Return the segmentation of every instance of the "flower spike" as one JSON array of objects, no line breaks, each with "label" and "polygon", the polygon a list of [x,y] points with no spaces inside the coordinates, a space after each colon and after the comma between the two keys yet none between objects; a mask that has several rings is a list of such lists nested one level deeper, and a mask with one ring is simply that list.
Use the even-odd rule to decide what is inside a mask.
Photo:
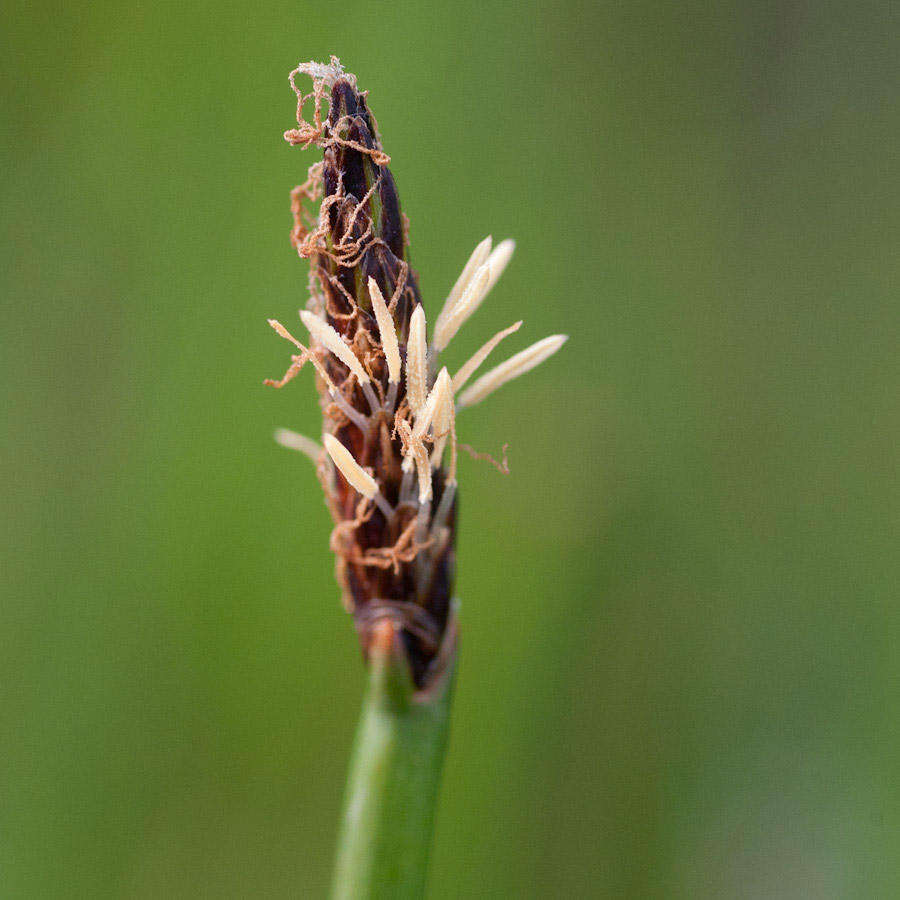
[{"label": "flower spike", "polygon": [[[292,147],[318,147],[322,155],[310,166],[307,178],[291,192],[292,246],[310,265],[310,301],[300,315],[312,338],[308,349],[274,319],[271,326],[293,345],[290,367],[281,379],[265,383],[284,388],[309,360],[316,367],[322,417],[323,447],[285,428],[276,431],[276,442],[313,458],[334,523],[331,542],[345,604],[353,615],[366,659],[377,659],[376,626],[384,626],[404,658],[415,687],[423,695],[443,682],[454,654],[454,584],[458,486],[457,410],[478,401],[559,349],[565,338],[557,334],[532,346],[478,378],[482,366],[501,341],[522,327],[518,321],[489,338],[452,377],[439,355],[482,304],[511,260],[516,243],[484,237],[473,249],[428,332],[423,297],[408,252],[408,227],[366,93],[358,88],[357,81],[334,57],[328,63],[302,62],[289,76],[296,99],[296,127],[284,133]],[[314,82],[308,92],[299,83],[306,75]]]}]

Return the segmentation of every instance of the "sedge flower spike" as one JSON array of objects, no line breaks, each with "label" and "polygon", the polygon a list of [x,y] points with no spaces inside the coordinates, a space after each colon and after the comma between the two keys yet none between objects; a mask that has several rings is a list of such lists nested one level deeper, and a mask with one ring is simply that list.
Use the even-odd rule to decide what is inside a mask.
[{"label": "sedge flower spike", "polygon": [[[566,339],[562,334],[543,339],[467,384],[498,344],[521,328],[519,321],[490,338],[453,376],[438,358],[483,302],[512,258],[515,241],[484,238],[473,250],[435,320],[431,341],[417,276],[408,263],[408,228],[365,91],[358,91],[356,79],[333,57],[330,63],[302,62],[289,78],[297,97],[297,127],[284,133],[290,145],[321,148],[322,158],[310,167],[307,180],[292,192],[292,245],[310,264],[310,300],[300,316],[312,339],[308,349],[275,319],[270,325],[299,350],[283,378],[265,382],[279,388],[294,378],[309,360],[315,368],[323,417],[322,445],[285,428],[276,431],[277,442],[314,460],[335,524],[331,545],[337,557],[337,576],[367,656],[373,653],[387,618],[400,637],[414,683],[422,691],[435,683],[452,657],[457,485],[457,414],[555,353]],[[296,83],[301,75],[313,79],[307,94]]]}]

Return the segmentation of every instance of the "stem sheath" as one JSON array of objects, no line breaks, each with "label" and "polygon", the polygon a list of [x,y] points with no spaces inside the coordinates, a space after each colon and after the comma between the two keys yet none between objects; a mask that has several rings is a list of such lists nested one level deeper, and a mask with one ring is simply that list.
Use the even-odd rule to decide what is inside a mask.
[{"label": "stem sheath", "polygon": [[445,672],[423,697],[415,694],[403,648],[392,624],[385,620],[377,626],[385,629],[371,642],[368,684],[351,763],[332,892],[333,900],[362,900],[420,898],[424,896],[428,860],[432,839],[435,807],[447,740],[453,671]]}]

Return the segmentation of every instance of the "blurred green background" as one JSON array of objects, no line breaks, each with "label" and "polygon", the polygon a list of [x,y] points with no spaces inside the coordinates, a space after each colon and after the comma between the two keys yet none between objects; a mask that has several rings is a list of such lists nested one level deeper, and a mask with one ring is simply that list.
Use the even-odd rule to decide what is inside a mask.
[{"label": "blurred green background", "polygon": [[509,440],[511,475],[464,458],[459,570],[463,644],[451,742],[438,819],[430,897],[884,897],[900,895],[900,678],[897,538],[898,346],[898,5],[871,3],[305,3],[11,3],[1,11],[3,508],[0,700],[0,895],[7,897],[316,897],[325,893],[363,674],[351,622],[340,608],[328,544],[330,523],[310,464],[271,442],[276,425],[316,434],[318,415],[309,373],[278,393],[260,384],[285,370],[289,349],[265,326],[268,315],[290,323],[305,300],[306,268],[289,246],[289,192],[315,158],[282,142],[295,110],[286,75],[298,61],[338,54],[369,91],[412,228],[412,253],[431,318],[479,238],[516,236],[519,251],[499,286],[450,348],[452,369],[501,326],[525,318],[507,353],[557,330],[573,335],[561,355],[460,418],[461,439],[494,454]]}]

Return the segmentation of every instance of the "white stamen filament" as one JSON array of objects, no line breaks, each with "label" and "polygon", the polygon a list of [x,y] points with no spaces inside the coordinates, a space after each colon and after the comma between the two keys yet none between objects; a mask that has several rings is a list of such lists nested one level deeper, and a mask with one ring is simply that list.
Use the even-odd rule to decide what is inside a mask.
[{"label": "white stamen filament", "polygon": [[455,425],[455,406],[451,403],[449,409],[450,415],[449,428],[451,444],[451,453],[449,467],[441,499],[432,521],[430,535],[437,540],[442,540],[441,530],[445,528],[451,510],[457,487],[457,441]]},{"label": "white stamen filament", "polygon": [[346,399],[336,387],[316,353],[307,348],[300,342],[277,320],[269,319],[269,324],[279,335],[292,343],[301,350],[303,355],[312,363],[317,372],[326,384],[329,395],[347,417],[365,433],[368,429],[370,424],[369,419],[352,407]]},{"label": "white stamen filament", "polygon": [[541,340],[492,369],[478,380],[460,396],[457,405],[461,407],[474,405],[484,399],[504,384],[535,367],[559,350],[567,339],[567,335],[554,335]]},{"label": "white stamen filament", "polygon": [[393,319],[388,310],[383,296],[374,278],[369,277],[368,288],[380,334],[382,345],[387,363],[390,383],[395,384],[399,382],[401,373],[401,362],[396,331]]},{"label": "white stamen filament", "polygon": [[275,441],[280,445],[286,448],[300,452],[305,455],[315,463],[317,463],[323,448],[318,443],[303,435],[288,429],[280,428],[275,431],[274,436]]},{"label": "white stamen filament", "polygon": [[364,433],[368,432],[371,422],[371,420],[354,408],[340,392],[336,390],[329,391],[329,395],[343,413]]},{"label": "white stamen filament", "polygon": [[[416,542],[421,546],[425,544],[428,536],[428,526],[431,510],[430,485],[428,499],[420,503],[416,519]],[[419,585],[420,597],[425,596],[426,590],[430,585],[430,581],[427,577],[429,553],[423,546],[416,555],[416,562],[417,580]]]},{"label": "white stamen filament", "polygon": [[280,336],[294,344],[308,358],[315,368],[318,373],[323,379],[331,392],[336,392],[335,385],[322,364],[315,354],[300,342],[279,322],[273,319],[268,319],[268,323]]},{"label": "white stamen filament", "polygon": [[434,443],[430,458],[430,463],[433,469],[440,468],[443,455],[449,435],[449,430],[447,426],[441,427],[435,421],[435,430]]},{"label": "white stamen filament", "polygon": [[427,349],[425,312],[421,305],[417,305],[411,316],[406,365],[407,373],[407,397],[411,411],[417,414],[425,402]]},{"label": "white stamen filament", "polygon": [[398,390],[398,382],[389,382],[388,392],[385,404],[385,410],[389,416],[393,413],[395,406]]},{"label": "white stamen filament", "polygon": [[479,307],[487,292],[491,279],[491,265],[489,260],[477,270],[463,294],[448,312],[444,320],[436,325],[433,337],[433,342],[437,351],[443,350],[464,323]]},{"label": "white stamen filament", "polygon": [[[414,467],[412,460],[412,456],[404,457],[403,468],[403,473],[399,497],[400,504],[407,502],[412,502],[413,496],[412,491],[413,487]],[[407,468],[406,459],[410,459],[410,464]]]},{"label": "white stamen filament", "polygon": [[436,536],[439,532],[441,528],[445,527],[451,509],[457,486],[456,481],[452,481],[448,479],[445,483],[443,493],[432,521],[431,530],[431,535]]},{"label": "white stamen filament", "polygon": [[[419,503],[419,510],[416,514],[416,542],[421,549],[416,555],[416,580],[418,584],[418,595],[420,599],[426,597],[431,585],[431,579],[429,575],[429,560],[433,559],[428,549],[424,545],[428,539],[428,523],[431,518],[431,495],[424,503]],[[432,560],[431,570],[433,578],[434,565]]]},{"label": "white stamen filament", "polygon": [[432,495],[431,472],[427,450],[419,435],[415,434],[406,420],[398,422],[398,427],[404,446],[405,457],[403,463],[404,476],[401,488],[401,503],[411,487],[411,478],[413,465],[418,475],[419,491],[419,503],[430,500]]},{"label": "white stamen filament", "polygon": [[411,496],[412,475],[415,470],[414,454],[412,450],[411,440],[412,432],[409,422],[405,420],[400,420],[397,426],[403,446],[403,458],[401,466],[403,473],[403,481],[401,487],[401,495]]},{"label": "white stamen filament", "polygon": [[412,450],[415,460],[418,477],[419,490],[418,497],[420,505],[430,501],[432,497],[432,481],[431,468],[427,451],[421,440],[413,436],[411,442]]},{"label": "white stamen filament", "polygon": [[499,332],[479,349],[459,370],[453,379],[452,389],[453,395],[457,393],[486,359],[495,347],[507,336],[517,331],[523,325],[521,320],[506,329]]},{"label": "white stamen filament", "polygon": [[451,402],[450,409],[450,420],[449,427],[451,444],[450,463],[446,484],[452,484],[455,491],[458,455],[455,410],[455,404]]},{"label": "white stamen filament", "polygon": [[491,253],[492,239],[490,234],[476,246],[449,294],[440,313],[435,321],[435,329],[441,326],[450,311],[464,292],[475,273],[487,260]]}]

